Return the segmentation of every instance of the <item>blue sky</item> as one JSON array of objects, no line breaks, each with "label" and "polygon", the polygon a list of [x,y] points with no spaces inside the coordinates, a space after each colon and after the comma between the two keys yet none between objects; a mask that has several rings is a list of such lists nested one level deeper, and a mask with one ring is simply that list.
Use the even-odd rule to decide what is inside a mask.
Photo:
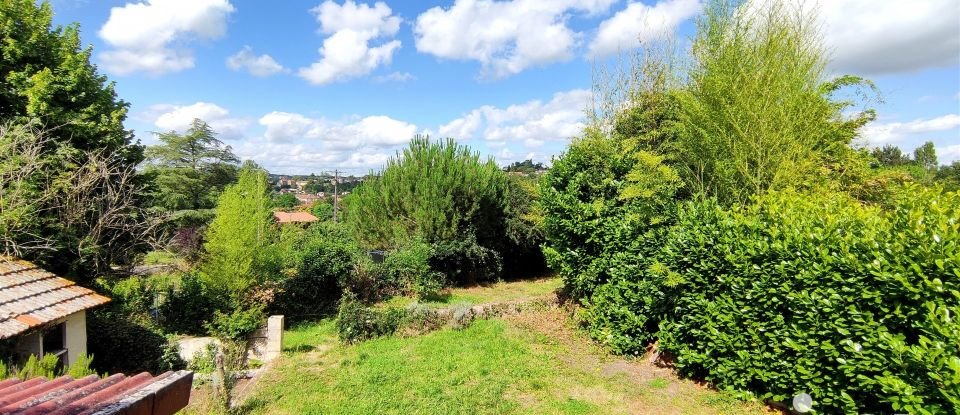
[{"label": "blue sky", "polygon": [[[141,2],[102,0],[53,0],[56,23],[80,22],[84,43],[94,45],[94,61],[117,85],[119,96],[132,104],[127,124],[146,145],[153,142],[151,131],[182,130],[194,116],[207,120],[236,153],[279,173],[305,173],[339,169],[358,174],[379,166],[415,133],[451,136],[504,163],[529,158],[544,162],[561,151],[582,126],[583,109],[589,104],[592,66],[639,45],[639,40],[654,40],[668,33],[681,40],[690,37],[700,6],[697,0],[624,1],[606,0],[484,0],[351,2],[345,1],[148,0]],[[909,151],[928,139],[935,142],[942,163],[960,159],[960,3],[952,0],[901,1],[897,0],[833,0],[823,3],[821,15],[826,41],[833,53],[831,72],[863,74],[876,82],[883,95],[878,120],[863,131],[863,145],[896,144]]]}]

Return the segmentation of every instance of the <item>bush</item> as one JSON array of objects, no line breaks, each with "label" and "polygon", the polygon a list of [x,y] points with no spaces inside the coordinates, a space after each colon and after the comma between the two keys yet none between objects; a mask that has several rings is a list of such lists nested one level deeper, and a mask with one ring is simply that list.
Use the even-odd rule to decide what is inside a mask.
[{"label": "bush", "polygon": [[459,285],[496,280],[500,278],[503,268],[502,257],[499,252],[480,245],[473,239],[460,239],[448,241],[440,241],[433,244],[433,248],[429,260],[430,268],[444,273],[446,280]]},{"label": "bush", "polygon": [[725,210],[712,201],[686,203],[654,259],[646,268],[622,268],[622,274],[596,290],[587,303],[591,334],[622,352],[641,352],[648,341],[659,339],[661,349],[674,355],[676,368],[684,375],[705,379],[723,389],[745,391],[773,401],[787,402],[800,391],[811,394],[821,412],[896,411],[947,413],[956,409],[960,330],[951,318],[960,308],[960,195],[912,186],[899,193],[888,211],[866,206],[839,194],[774,193],[743,209]]},{"label": "bush", "polygon": [[98,375],[96,371],[92,369],[93,355],[80,355],[74,363],[68,366],[64,374],[73,377],[74,379],[78,379],[92,375]]},{"label": "bush", "polygon": [[91,364],[96,371],[103,373],[135,373],[144,371],[157,373],[165,369],[162,365],[167,339],[154,328],[136,322],[130,319],[112,304],[104,308],[87,313],[87,331],[88,351],[91,355],[100,357]]},{"label": "bush", "polygon": [[168,332],[193,335],[203,335],[206,331],[204,325],[208,322],[218,305],[213,295],[207,288],[202,279],[193,274],[183,274],[180,278],[178,283],[168,291],[165,300],[160,304],[159,309],[161,327]]},{"label": "bush", "polygon": [[419,298],[425,298],[436,294],[445,286],[445,278],[444,274],[434,271],[431,267],[429,262],[433,253],[431,246],[422,242],[414,242],[405,248],[389,254],[385,259],[382,265],[384,276],[391,285],[398,288],[405,293],[410,293]]},{"label": "bush", "polygon": [[212,319],[207,325],[207,329],[211,335],[220,339],[229,340],[245,341],[247,336],[263,326],[265,319],[263,308],[259,307],[253,307],[248,309],[240,309],[227,313],[219,311],[215,311]]},{"label": "bush", "polygon": [[383,310],[368,307],[359,301],[355,295],[348,291],[341,300],[336,321],[336,327],[339,339],[348,344],[394,334],[400,327],[404,319],[404,310],[389,308]]},{"label": "bush", "polygon": [[54,354],[46,354],[40,358],[35,355],[31,354],[26,361],[18,373],[18,379],[25,380],[37,377],[44,377],[48,379],[53,379],[59,376],[61,371],[58,367],[60,360]]},{"label": "bush", "polygon": [[356,263],[361,254],[359,248],[346,230],[330,222],[314,224],[305,231],[284,231],[282,244],[288,254],[285,267],[286,271],[282,281],[278,284],[280,289],[271,307],[272,312],[283,314],[292,320],[317,317],[324,312],[332,312],[344,286],[348,285],[353,278]]}]

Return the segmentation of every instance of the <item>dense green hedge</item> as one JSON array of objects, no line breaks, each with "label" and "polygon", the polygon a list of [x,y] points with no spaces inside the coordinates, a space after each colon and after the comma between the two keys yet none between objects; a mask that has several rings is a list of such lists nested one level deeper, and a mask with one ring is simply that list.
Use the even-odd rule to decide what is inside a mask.
[{"label": "dense green hedge", "polygon": [[652,256],[620,260],[608,254],[609,276],[585,301],[592,335],[621,352],[641,352],[650,341],[659,338],[660,348],[674,355],[677,369],[685,375],[705,379],[724,389],[743,391],[771,401],[788,402],[796,393],[810,392],[820,413],[897,410],[913,413],[954,413],[960,406],[960,324],[955,317],[960,310],[960,194],[908,186],[884,207],[869,207],[840,194],[774,193],[743,209],[724,209],[710,201],[683,204],[673,225]]}]

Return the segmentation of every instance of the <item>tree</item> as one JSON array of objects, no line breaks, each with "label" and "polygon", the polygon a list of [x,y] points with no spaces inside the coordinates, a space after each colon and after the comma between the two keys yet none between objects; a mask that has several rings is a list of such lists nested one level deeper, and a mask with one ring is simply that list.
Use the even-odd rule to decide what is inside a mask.
[{"label": "tree", "polygon": [[941,166],[938,171],[936,177],[937,182],[941,183],[947,191],[956,191],[960,190],[960,161],[955,161],[949,165]]},{"label": "tree", "polygon": [[326,221],[331,219],[333,212],[333,208],[332,204],[321,200],[314,203],[314,204],[310,209],[311,213],[321,221]]},{"label": "tree", "polygon": [[273,223],[269,187],[266,172],[248,161],[240,170],[237,183],[227,187],[218,199],[216,215],[208,229],[204,246],[206,253],[201,269],[207,284],[219,292],[227,294],[234,300],[242,300],[247,293],[248,289],[272,277],[274,259],[272,245],[277,240],[277,231]]},{"label": "tree", "polygon": [[934,142],[928,141],[914,150],[914,161],[921,167],[929,171],[936,170],[938,166],[938,162]]},{"label": "tree", "polygon": [[299,205],[300,202],[293,193],[283,193],[276,196],[273,200],[273,206],[277,208],[286,209],[291,209]]},{"label": "tree", "polygon": [[[66,158],[61,155],[51,155],[44,150],[51,138],[35,124],[27,125],[10,124],[0,126],[0,254],[23,257],[51,255],[55,253],[85,259],[94,265],[104,267],[114,263],[129,262],[148,241],[155,224],[139,206],[140,183],[134,167],[101,151],[85,150]],[[49,232],[50,227],[46,221],[55,221],[60,227],[84,236],[68,246],[62,235]],[[66,161],[76,166],[65,172],[51,172],[48,165]],[[77,280],[86,282],[94,275],[79,273]]]},{"label": "tree", "polygon": [[911,162],[910,158],[902,152],[899,147],[888,143],[881,148],[874,148],[871,153],[871,154],[881,166],[898,166],[908,164]]},{"label": "tree", "polygon": [[145,152],[147,160],[145,171],[153,177],[157,187],[155,203],[164,209],[171,212],[187,210],[210,209],[215,205],[217,197],[224,187],[236,179],[238,159],[232,152],[231,148],[216,138],[216,134],[207,123],[199,119],[195,119],[183,135],[173,131],[156,134],[159,144],[147,148]]},{"label": "tree", "polygon": [[690,191],[716,197],[725,204],[745,203],[753,196],[777,189],[809,187],[844,175],[849,166],[863,163],[849,145],[861,127],[876,116],[871,110],[845,115],[854,102],[835,100],[833,95],[846,87],[873,87],[872,83],[849,75],[827,81],[827,57],[815,14],[800,4],[783,1],[743,3],[729,0],[715,0],[707,4],[691,49],[692,67],[682,78],[688,80],[678,95],[686,132],[675,144],[676,164]]},{"label": "tree", "polygon": [[[91,157],[110,160],[112,176],[103,177],[98,188],[88,188],[91,197],[109,197],[110,189],[126,186],[142,187],[138,178],[127,177],[130,169],[142,160],[142,148],[132,142],[132,133],[123,127],[129,104],[117,98],[114,88],[90,61],[92,48],[81,48],[79,26],[53,27],[52,22],[52,9],[49,3],[30,0],[0,1],[0,55],[0,121],[22,125],[36,124],[47,136],[42,147],[44,160],[37,180],[50,180],[46,183],[66,183],[76,176]],[[37,234],[49,240],[51,249],[30,251],[24,254],[52,271],[80,276],[108,270],[112,259],[121,260],[124,255],[115,255],[109,251],[120,247],[108,241],[115,236],[97,235],[108,240],[93,240],[86,222],[65,222],[60,220],[57,206],[43,205],[36,210]],[[42,187],[41,182],[32,182],[30,186]]]}]

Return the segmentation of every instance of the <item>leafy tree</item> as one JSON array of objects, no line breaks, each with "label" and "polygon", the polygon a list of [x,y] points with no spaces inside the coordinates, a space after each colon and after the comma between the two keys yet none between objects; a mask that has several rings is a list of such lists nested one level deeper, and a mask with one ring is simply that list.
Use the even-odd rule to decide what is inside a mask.
[{"label": "leafy tree", "polygon": [[275,261],[272,245],[277,240],[277,232],[272,220],[271,202],[266,172],[248,161],[241,169],[237,183],[227,187],[218,199],[217,212],[208,229],[204,246],[206,253],[205,260],[201,267],[204,273],[206,283],[215,290],[229,294],[236,300],[242,300],[248,289],[271,278]]},{"label": "leafy tree", "polygon": [[514,162],[504,168],[504,171],[511,172],[533,173],[538,171],[545,170],[545,166],[539,162],[535,163],[530,159],[526,159],[528,160]]},{"label": "leafy tree", "polygon": [[345,207],[344,217],[357,239],[375,248],[394,248],[416,239],[422,239],[428,243],[458,239],[468,234],[474,234],[481,245],[495,245],[503,234],[503,195],[506,185],[506,177],[492,160],[482,161],[477,154],[451,140],[432,142],[426,136],[416,136],[404,151],[389,161],[380,178],[366,182],[350,195]]},{"label": "leafy tree", "polygon": [[277,195],[273,200],[273,206],[277,208],[286,209],[291,209],[301,204],[294,194],[290,193],[283,193]]},{"label": "leafy tree", "polygon": [[[89,189],[88,196],[99,199],[110,198],[110,189],[129,185],[136,195],[142,185],[125,173],[142,160],[142,148],[132,143],[132,134],[123,127],[129,105],[117,97],[114,87],[90,62],[91,48],[81,48],[78,24],[61,27],[52,26],[52,9],[49,3],[30,0],[0,1],[0,35],[4,40],[0,46],[0,120],[21,125],[39,124],[49,138],[43,142],[41,157],[44,161],[36,176],[28,179],[32,187],[62,193],[93,156],[112,166],[110,175],[102,177],[98,187]],[[124,235],[129,229],[103,233],[91,232],[92,221],[99,221],[92,212],[82,220],[62,221],[62,211],[50,199],[36,210],[36,234],[51,241],[50,249],[31,251],[24,255],[40,262],[51,271],[78,276],[108,270],[111,262],[124,262],[127,255],[116,250],[126,250],[133,238]],[[137,217],[138,213],[128,210],[127,215]]]},{"label": "leafy tree", "polygon": [[318,201],[310,208],[311,213],[321,221],[331,220],[333,211],[333,205],[325,201]]},{"label": "leafy tree", "polygon": [[684,77],[689,80],[678,95],[686,132],[675,145],[676,167],[692,192],[715,196],[725,203],[745,203],[752,196],[776,189],[816,185],[834,176],[843,177],[849,164],[863,163],[849,145],[860,127],[874,118],[873,110],[844,116],[854,102],[836,100],[832,95],[847,87],[874,86],[863,79],[847,75],[827,82],[825,68],[827,57],[814,15],[807,10],[793,9],[793,3],[782,1],[745,3],[727,0],[708,2],[692,47],[692,67]]},{"label": "leafy tree", "polygon": [[938,166],[938,162],[934,142],[928,141],[914,150],[914,161],[921,167],[927,170],[936,170]]},{"label": "leafy tree", "polygon": [[960,161],[955,161],[949,165],[941,166],[938,171],[936,176],[936,180],[943,185],[946,190],[952,191],[956,191],[960,190]]},{"label": "leafy tree", "polygon": [[188,210],[210,209],[214,207],[217,195],[227,185],[236,179],[238,159],[232,152],[231,148],[216,138],[216,134],[205,121],[195,119],[183,135],[173,131],[157,134],[158,144],[147,148],[145,152],[147,159],[145,171],[153,176],[157,189],[155,200],[157,205],[168,211],[174,212]]},{"label": "leafy tree", "polygon": [[907,155],[903,153],[899,147],[888,143],[881,148],[874,148],[871,153],[871,154],[881,166],[898,166],[911,163],[911,159]]}]

